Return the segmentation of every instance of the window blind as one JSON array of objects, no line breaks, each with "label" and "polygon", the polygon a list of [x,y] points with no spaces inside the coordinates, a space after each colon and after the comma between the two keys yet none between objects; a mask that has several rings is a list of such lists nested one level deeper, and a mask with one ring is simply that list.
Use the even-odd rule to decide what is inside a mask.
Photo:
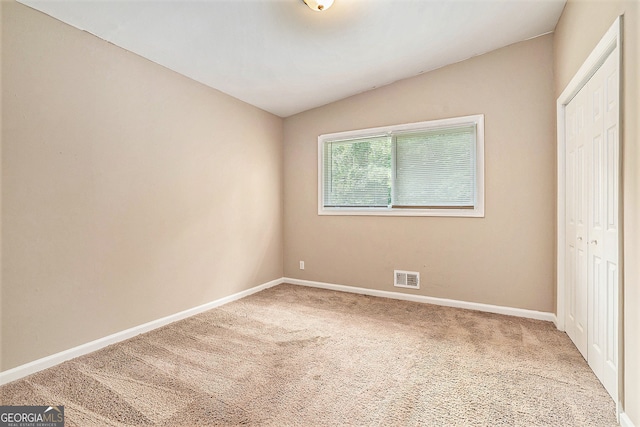
[{"label": "window blind", "polygon": [[475,125],[466,125],[461,127],[395,134],[395,164],[394,207],[443,208],[450,207],[461,208],[473,208],[475,204],[476,173],[475,166]]}]

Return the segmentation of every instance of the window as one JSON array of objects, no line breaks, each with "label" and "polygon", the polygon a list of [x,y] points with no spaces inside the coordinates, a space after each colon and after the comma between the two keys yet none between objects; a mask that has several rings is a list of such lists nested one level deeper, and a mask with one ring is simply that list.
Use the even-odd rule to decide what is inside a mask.
[{"label": "window", "polygon": [[321,135],[318,140],[319,150],[319,215],[393,215],[416,216],[461,216],[484,217],[484,115],[464,117]]}]

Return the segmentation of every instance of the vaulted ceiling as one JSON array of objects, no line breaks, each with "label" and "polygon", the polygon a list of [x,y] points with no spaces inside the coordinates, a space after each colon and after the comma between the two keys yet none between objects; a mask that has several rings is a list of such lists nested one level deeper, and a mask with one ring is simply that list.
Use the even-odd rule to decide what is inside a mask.
[{"label": "vaulted ceiling", "polygon": [[333,7],[322,12],[311,11],[301,0],[117,0],[106,1],[86,0],[18,0],[27,5],[177,72],[279,116],[284,117],[453,63],[511,44],[554,31],[566,0],[335,0]]}]

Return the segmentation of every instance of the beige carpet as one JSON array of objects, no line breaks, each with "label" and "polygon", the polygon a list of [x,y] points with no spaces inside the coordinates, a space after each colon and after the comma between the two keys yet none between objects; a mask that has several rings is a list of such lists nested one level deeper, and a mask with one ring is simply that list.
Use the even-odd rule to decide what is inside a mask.
[{"label": "beige carpet", "polygon": [[557,331],[552,323],[289,285],[282,285],[109,347],[1,387],[2,405],[65,405],[66,426],[209,426],[213,425],[322,426],[331,425],[440,426],[616,426],[614,404],[565,334]]}]

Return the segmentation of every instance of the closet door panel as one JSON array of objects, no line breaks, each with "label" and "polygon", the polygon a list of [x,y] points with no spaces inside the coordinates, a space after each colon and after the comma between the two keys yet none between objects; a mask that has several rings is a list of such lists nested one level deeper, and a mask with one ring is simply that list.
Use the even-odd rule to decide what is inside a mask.
[{"label": "closet door panel", "polygon": [[568,302],[566,321],[566,329],[568,334],[585,359],[587,359],[588,346],[587,327],[588,317],[587,256],[587,223],[588,153],[585,142],[587,89],[583,88],[567,106],[567,140],[566,169],[567,173],[566,182],[566,243],[565,253],[567,261],[566,272],[566,298]]}]

